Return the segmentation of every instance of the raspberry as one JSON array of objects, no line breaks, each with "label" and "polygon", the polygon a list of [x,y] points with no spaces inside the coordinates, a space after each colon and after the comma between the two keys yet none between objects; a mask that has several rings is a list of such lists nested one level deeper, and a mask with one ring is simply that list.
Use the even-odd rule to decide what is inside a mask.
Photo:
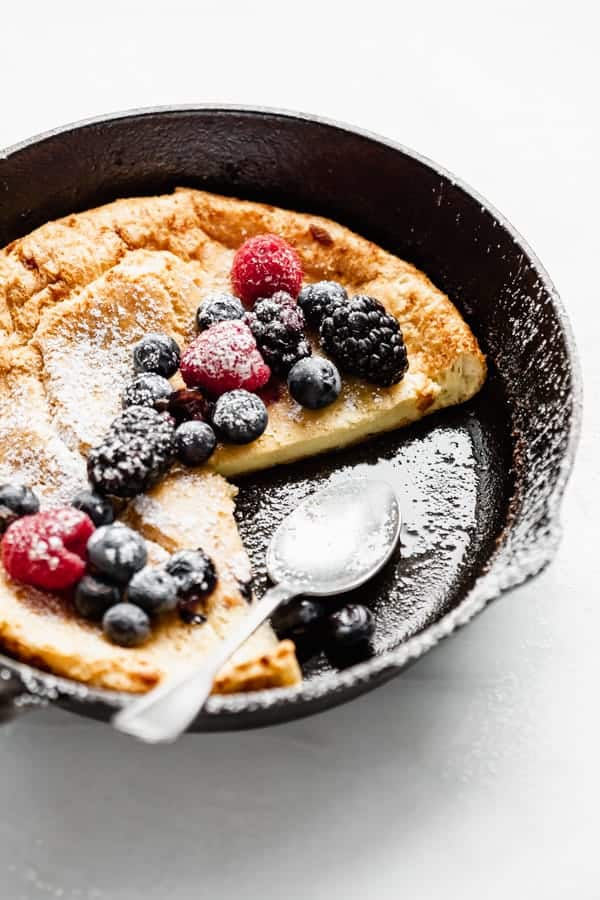
[{"label": "raspberry", "polygon": [[219,322],[197,336],[182,356],[180,370],[187,387],[200,387],[213,396],[218,396],[229,391],[241,388],[251,391],[255,391],[266,384],[270,377],[271,372],[258,350],[255,339],[247,325],[237,320]]},{"label": "raspberry", "polygon": [[26,516],[13,523],[6,532],[2,541],[2,560],[6,570],[13,579],[47,590],[62,590],[75,584],[83,576],[86,566],[86,543],[95,529],[91,519],[84,513],[72,507],[63,507]]},{"label": "raspberry", "polygon": [[295,298],[298,294],[302,283],[303,273],[301,262],[297,253],[287,242],[277,235],[263,234],[247,239],[236,252],[232,266],[231,279],[234,292],[242,299],[246,306],[251,307],[258,298],[268,298],[278,291],[285,291]]}]

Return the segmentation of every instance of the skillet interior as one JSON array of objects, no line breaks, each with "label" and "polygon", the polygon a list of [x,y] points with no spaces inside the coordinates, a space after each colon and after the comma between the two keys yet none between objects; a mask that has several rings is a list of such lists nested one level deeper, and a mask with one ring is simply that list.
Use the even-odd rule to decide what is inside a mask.
[{"label": "skillet interior", "polygon": [[[10,150],[0,161],[0,241],[3,245],[48,220],[123,196],[166,191],[180,183],[330,216],[423,268],[466,315],[490,361],[490,375],[482,393],[467,405],[356,448],[254,476],[240,482],[239,523],[262,589],[264,546],[275,525],[309,489],[346,467],[379,464],[398,481],[405,522],[400,552],[380,577],[359,592],[361,601],[369,603],[378,617],[373,659],[344,666],[309,647],[302,647],[307,678],[302,688],[212,699],[195,725],[198,730],[250,727],[303,715],[348,699],[393,675],[505,589],[535,573],[550,559],[557,541],[558,500],[570,465],[577,430],[579,384],[570,334],[551,283],[527,247],[497,213],[440,170],[400,148],[329,123],[271,112],[210,108],[152,111],[67,128]],[[107,718],[120,697],[45,677],[5,658],[4,683],[8,696],[21,694],[23,680],[29,692],[46,693],[84,714]]]}]

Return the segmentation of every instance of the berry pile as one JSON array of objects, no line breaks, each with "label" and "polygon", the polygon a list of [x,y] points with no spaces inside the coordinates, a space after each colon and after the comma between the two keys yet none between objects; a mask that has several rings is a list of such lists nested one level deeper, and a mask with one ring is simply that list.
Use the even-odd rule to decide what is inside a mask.
[{"label": "berry pile", "polygon": [[357,651],[362,652],[367,651],[375,628],[374,618],[369,608],[357,603],[348,604],[328,615],[322,602],[314,598],[300,598],[283,603],[272,616],[272,624],[280,636],[287,637],[303,642],[317,641],[335,652]]},{"label": "berry pile", "polygon": [[16,485],[1,485],[0,495],[15,508],[15,519],[7,528],[1,543],[2,562],[11,579],[48,591],[59,592],[73,590],[73,606],[84,619],[101,622],[106,637],[114,643],[127,647],[138,646],[150,636],[152,622],[157,616],[178,609],[182,621],[196,624],[205,619],[196,608],[216,587],[217,578],[213,562],[201,549],[180,551],[172,555],[163,567],[147,567],[147,547],[141,535],[121,523],[112,523],[113,509],[105,499],[88,491],[78,494],[71,506],[39,511],[39,502],[32,490]]},{"label": "berry pile", "polygon": [[[177,609],[182,620],[195,625],[206,620],[196,605],[215,589],[217,578],[212,560],[200,549],[179,551],[163,567],[147,567],[147,544],[139,534],[115,520],[115,506],[151,488],[177,460],[188,467],[205,464],[220,442],[242,445],[259,439],[268,427],[267,397],[277,398],[286,384],[293,401],[310,410],[320,410],[335,402],[343,389],[339,370],[385,388],[401,381],[409,365],[399,322],[374,298],[360,295],[349,298],[344,286],[331,280],[302,285],[304,275],[297,251],[280,236],[266,233],[248,238],[236,251],[231,270],[232,293],[212,290],[196,311],[197,336],[183,351],[171,335],[149,332],[132,349],[133,374],[121,395],[123,411],[112,423],[100,444],[89,451],[87,466],[90,487],[73,498],[72,506],[40,512],[38,499],[27,486],[0,484],[0,525],[2,561],[10,577],[45,590],[60,591],[72,589],[75,608],[84,618],[100,621],[107,638],[124,647],[138,646],[149,637],[153,618]],[[326,619],[320,602],[304,599],[277,612],[278,629],[297,637],[323,629],[338,647],[366,643],[373,631],[372,615],[359,605],[346,606]],[[313,354],[307,328],[317,337],[328,358]],[[176,388],[169,380],[178,374],[186,387]]]},{"label": "berry pile", "polygon": [[[204,600],[215,588],[217,581],[213,563],[202,550],[183,551],[173,554],[164,566],[147,566],[147,547],[141,535],[120,522],[98,528],[87,543],[88,573],[78,582],[74,600],[76,609],[83,617],[93,620],[101,620],[105,635],[114,643],[127,647],[139,646],[149,637],[153,620],[178,608],[182,621],[188,621],[189,609]],[[183,554],[188,560],[187,579],[185,583],[178,576],[178,560]]]}]

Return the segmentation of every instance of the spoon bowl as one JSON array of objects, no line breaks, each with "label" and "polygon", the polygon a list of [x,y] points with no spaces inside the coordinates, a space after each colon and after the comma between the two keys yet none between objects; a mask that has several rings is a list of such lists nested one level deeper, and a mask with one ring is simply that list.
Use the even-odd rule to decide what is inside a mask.
[{"label": "spoon bowl", "polygon": [[149,743],[173,742],[193,721],[210,694],[215,676],[233,654],[275,610],[282,602],[302,594],[325,596],[346,592],[370,579],[388,560],[399,539],[401,516],[395,492],[387,482],[360,476],[352,476],[333,482],[304,501],[281,524],[272,538],[267,557],[268,572],[275,583],[240,621],[236,629],[222,641],[216,651],[194,670],[183,672],[163,682],[147,694],[125,706],[113,719],[114,727]]},{"label": "spoon bowl", "polygon": [[347,592],[357,587],[373,576],[389,559],[398,541],[401,527],[401,513],[396,495],[390,484],[382,480],[360,476],[336,479],[326,487],[308,497],[279,525],[270,542],[266,561],[268,573],[272,581],[296,587],[303,594],[326,596]]}]

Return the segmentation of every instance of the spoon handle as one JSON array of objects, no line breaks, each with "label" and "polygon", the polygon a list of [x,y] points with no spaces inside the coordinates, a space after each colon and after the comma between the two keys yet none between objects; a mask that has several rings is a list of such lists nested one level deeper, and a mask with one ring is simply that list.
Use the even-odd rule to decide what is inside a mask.
[{"label": "spoon handle", "polygon": [[166,680],[145,695],[130,702],[113,717],[112,724],[118,730],[135,736],[148,743],[172,742],[187,729],[202,708],[211,691],[216,674],[235,652],[273,612],[281,602],[298,595],[302,591],[297,587],[279,583],[268,590],[258,603],[253,605],[234,630],[200,666],[192,671],[188,670]]}]

